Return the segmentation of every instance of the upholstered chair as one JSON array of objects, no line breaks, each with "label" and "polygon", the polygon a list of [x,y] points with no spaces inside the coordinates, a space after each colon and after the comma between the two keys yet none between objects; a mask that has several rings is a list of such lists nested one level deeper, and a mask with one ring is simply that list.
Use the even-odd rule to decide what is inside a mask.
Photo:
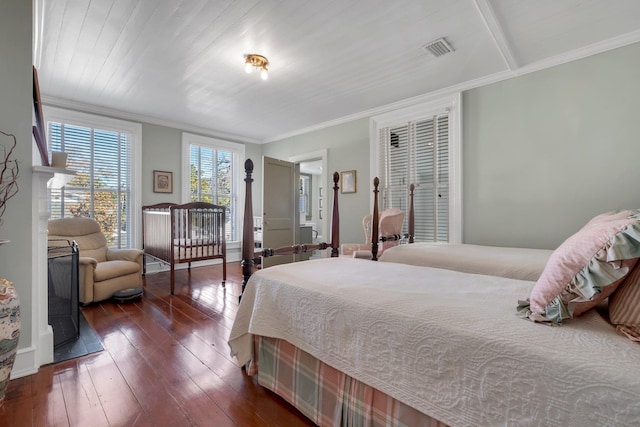
[{"label": "upholstered chair", "polygon": [[143,253],[140,249],[117,249],[108,247],[106,238],[102,232],[97,221],[89,218],[75,217],[51,220],[48,223],[48,239],[64,239],[77,242],[79,250],[79,299],[81,303],[86,304],[111,298],[116,291],[129,288],[140,287],[142,283],[141,277]]},{"label": "upholstered chair", "polygon": [[[371,250],[372,215],[368,214],[363,219],[363,227],[365,234],[365,243],[359,244],[351,244],[347,243],[341,245],[341,254],[344,256],[351,256],[357,258],[365,258],[370,259],[372,255]],[[404,219],[404,212],[396,208],[390,208],[382,211],[379,215],[379,236],[382,236],[402,233],[402,227]],[[380,257],[384,250],[399,244],[399,241],[394,241],[379,242],[377,256]]]},{"label": "upholstered chair", "polygon": [[352,257],[355,251],[371,251],[371,244],[372,222],[372,214],[368,214],[363,218],[362,223],[365,237],[364,239],[364,243],[345,243],[341,244],[340,248],[340,252],[342,256],[347,256]]}]

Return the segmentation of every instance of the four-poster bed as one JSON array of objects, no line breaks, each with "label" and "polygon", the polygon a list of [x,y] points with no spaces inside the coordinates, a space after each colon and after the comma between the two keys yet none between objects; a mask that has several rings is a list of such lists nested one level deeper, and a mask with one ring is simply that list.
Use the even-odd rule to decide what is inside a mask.
[{"label": "four-poster bed", "polygon": [[[446,269],[470,273],[480,274],[524,280],[537,280],[544,269],[553,251],[544,249],[516,248],[466,244],[418,242],[414,242],[415,230],[415,188],[413,184],[409,185],[408,204],[409,208],[407,233],[379,236],[378,223],[379,212],[378,207],[379,180],[376,176],[373,181],[373,191],[374,197],[372,226],[372,260]],[[379,245],[375,242],[396,241],[404,239],[408,243],[387,248],[379,259],[377,256]]]},{"label": "four-poster bed", "polygon": [[327,258],[270,267],[255,273],[248,282],[228,341],[233,354],[250,375],[258,374],[258,383],[282,396],[318,425],[329,426],[350,424],[454,426],[459,425],[635,425],[640,417],[640,355],[637,345],[615,332],[615,328],[595,309],[555,329],[520,319],[515,313],[516,302],[530,294],[536,282],[454,271],[444,269],[341,257]]},{"label": "four-poster bed", "polygon": [[276,248],[264,248],[259,251],[255,252],[252,196],[253,171],[254,165],[252,159],[247,159],[244,164],[245,168],[245,201],[243,227],[242,250],[242,262],[241,262],[243,277],[242,292],[244,291],[246,284],[253,272],[256,260],[262,257],[268,257],[282,255],[300,254],[317,250],[325,250],[331,248],[331,257],[337,257],[339,245],[339,215],[338,204],[339,176],[338,172],[334,172],[333,177],[333,190],[334,194],[331,227],[331,243],[324,242],[315,244],[295,244],[291,246]]}]

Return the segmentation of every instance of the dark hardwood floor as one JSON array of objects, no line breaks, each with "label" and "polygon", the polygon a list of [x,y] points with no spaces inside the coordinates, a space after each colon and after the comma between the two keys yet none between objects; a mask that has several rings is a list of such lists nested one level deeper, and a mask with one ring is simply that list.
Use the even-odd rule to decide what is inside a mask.
[{"label": "dark hardwood floor", "polygon": [[247,376],[230,356],[227,340],[237,309],[242,277],[239,263],[229,263],[226,289],[221,286],[222,269],[220,265],[176,271],[176,291],[174,296],[169,296],[169,272],[146,275],[145,297],[138,302],[122,304],[107,301],[96,303],[82,309],[87,320],[100,337],[104,351],[50,365],[42,366],[37,374],[13,380],[9,384],[4,404],[0,409],[0,426],[223,426],[309,426],[314,425],[280,398],[257,384],[255,378]]}]

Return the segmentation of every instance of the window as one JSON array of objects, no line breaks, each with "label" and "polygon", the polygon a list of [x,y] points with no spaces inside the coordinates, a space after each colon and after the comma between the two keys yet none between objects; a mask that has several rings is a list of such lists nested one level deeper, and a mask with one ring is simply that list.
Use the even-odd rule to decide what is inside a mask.
[{"label": "window", "polygon": [[201,201],[226,207],[226,241],[239,241],[239,222],[238,199],[243,200],[244,191],[240,185],[244,171],[241,167],[241,163],[244,158],[244,145],[197,135],[183,133],[182,139],[184,164],[183,171],[183,196],[184,201]]},{"label": "window", "polygon": [[67,168],[77,173],[63,188],[49,188],[49,207],[52,218],[61,218],[73,216],[90,217],[99,222],[110,247],[138,247],[137,234],[141,195],[132,190],[140,187],[139,164],[138,164],[141,136],[141,126],[137,124],[54,108],[47,108],[47,138],[50,151],[61,151],[67,153]]},{"label": "window", "polygon": [[373,175],[380,177],[380,209],[394,207],[405,211],[405,230],[408,219],[408,185],[415,184],[415,241],[446,242],[461,242],[460,175],[459,124],[459,95],[452,99],[409,108],[372,118],[372,153],[375,153],[372,167]]}]

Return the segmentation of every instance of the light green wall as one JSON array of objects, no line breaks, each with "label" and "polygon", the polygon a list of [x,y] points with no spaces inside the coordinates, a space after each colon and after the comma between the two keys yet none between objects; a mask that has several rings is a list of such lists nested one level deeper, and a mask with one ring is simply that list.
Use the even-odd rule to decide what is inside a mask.
[{"label": "light green wall", "polygon": [[[142,183],[142,206],[168,202],[177,203],[181,203],[181,148],[182,132],[178,129],[152,124],[142,123],[142,175],[141,179]],[[173,172],[173,193],[153,193],[153,170]]]},{"label": "light green wall", "polygon": [[[471,243],[553,248],[594,215],[611,209],[640,207],[640,193],[634,188],[640,177],[637,160],[640,156],[640,119],[640,86],[637,72],[640,68],[640,43],[578,61],[469,91],[463,96],[464,240]],[[0,4],[0,130],[16,134],[19,144],[16,154],[21,166],[18,195],[9,201],[0,230],[0,238],[11,239],[11,244],[0,247],[0,275],[13,281],[20,294],[23,325],[19,347],[23,349],[32,345],[32,236],[24,231],[32,229],[31,167],[34,145],[31,135],[32,105],[31,92],[32,7],[30,1],[8,0]],[[369,212],[370,189],[368,118],[347,123],[262,145],[246,144],[246,156],[255,162],[254,189],[261,189],[261,155],[284,158],[328,148],[329,181],[331,172],[356,169],[358,174],[358,192],[340,196],[342,242],[359,242],[363,240],[360,219]],[[143,123],[142,204],[180,200],[180,156],[181,130]],[[174,192],[171,196],[152,192],[152,173],[154,169],[174,171]],[[254,212],[259,213],[261,201],[260,190],[254,190]]]},{"label": "light green wall", "polygon": [[[34,338],[32,334],[32,285],[33,278],[31,266],[32,252],[32,181],[32,150],[35,146],[32,137],[31,129],[33,105],[32,96],[32,59],[31,55],[32,37],[31,31],[32,13],[31,1],[17,0],[3,0],[0,4],[0,130],[15,135],[18,143],[15,153],[20,168],[18,184],[19,188],[18,194],[7,202],[3,222],[0,226],[0,238],[12,240],[9,244],[0,247],[0,275],[13,282],[21,301],[22,323],[19,350],[30,347]],[[6,144],[9,140],[3,136],[0,140]]]},{"label": "light green wall", "polygon": [[[640,207],[640,192],[624,191],[640,179],[640,169],[634,164],[640,153],[640,121],[636,118],[640,105],[640,84],[636,74],[640,67],[640,43],[468,91],[463,94],[463,239],[466,243],[543,248],[555,248],[592,216],[608,210]],[[261,214],[261,155],[284,159],[324,149],[328,149],[328,181],[323,187],[331,188],[330,176],[333,171],[358,170],[358,193],[340,195],[341,242],[358,242],[362,240],[361,219],[370,209],[369,121],[365,118],[262,145],[247,144],[246,156],[254,161],[254,214]],[[153,169],[173,170],[176,190],[171,197],[179,200],[180,148],[180,130],[143,123],[143,204],[169,200],[170,196],[151,193]],[[330,213],[331,202],[324,209]]]},{"label": "light green wall", "polygon": [[[323,185],[325,189],[333,188],[332,175],[334,171],[357,170],[357,193],[339,194],[340,222],[340,242],[364,243],[364,234],[361,223],[362,219],[370,210],[369,199],[372,188],[370,173],[369,156],[369,119],[361,119],[347,123],[269,143],[263,146],[263,155],[286,160],[291,156],[301,155],[327,148],[328,154],[328,165],[327,182]],[[329,216],[333,205],[333,195],[327,190],[325,197],[325,210]],[[256,199],[254,196],[254,212],[260,212],[256,208]],[[328,234],[325,240],[329,240]]]},{"label": "light green wall", "polygon": [[[262,145],[245,143],[245,157],[254,161],[253,206],[255,215],[260,215],[262,199],[262,155],[283,159],[327,148],[329,170],[328,181],[324,186],[326,190],[332,187],[331,175],[334,171],[357,170],[357,193],[340,195],[341,227],[341,242],[360,242],[364,240],[361,222],[362,217],[368,213],[370,189],[369,160],[368,119],[364,119]],[[181,130],[153,124],[142,123],[142,205],[164,202],[179,202],[181,198]],[[171,171],[174,175],[174,194],[153,193],[152,187],[153,170]],[[330,202],[323,210],[329,215],[332,206]],[[332,201],[332,197],[325,196],[325,203]]]},{"label": "light green wall", "polygon": [[[167,202],[181,203],[182,199],[182,190],[181,177],[182,171],[181,162],[182,130],[154,124],[142,123],[142,206],[158,203]],[[174,186],[171,194],[153,192],[153,170],[159,170],[173,172]],[[244,143],[246,156],[260,158],[261,146],[256,144]]]},{"label": "light green wall", "polygon": [[593,216],[609,210],[640,207],[640,192],[635,187],[640,180],[640,119],[640,78],[640,43],[469,91],[464,94],[463,103],[464,138],[463,147],[464,241],[468,243],[541,248],[555,248]]},{"label": "light green wall", "polygon": [[[610,210],[640,207],[640,191],[633,190],[635,183],[640,181],[640,168],[636,165],[640,154],[640,121],[637,116],[640,109],[640,43],[468,91],[463,94],[463,241],[467,243],[540,248],[554,248],[576,231],[592,216]],[[360,219],[368,212],[370,191],[368,119],[351,122],[266,144],[262,151],[267,156],[284,158],[329,147],[329,171],[358,169],[358,194],[340,196],[342,242],[362,241]]]}]

